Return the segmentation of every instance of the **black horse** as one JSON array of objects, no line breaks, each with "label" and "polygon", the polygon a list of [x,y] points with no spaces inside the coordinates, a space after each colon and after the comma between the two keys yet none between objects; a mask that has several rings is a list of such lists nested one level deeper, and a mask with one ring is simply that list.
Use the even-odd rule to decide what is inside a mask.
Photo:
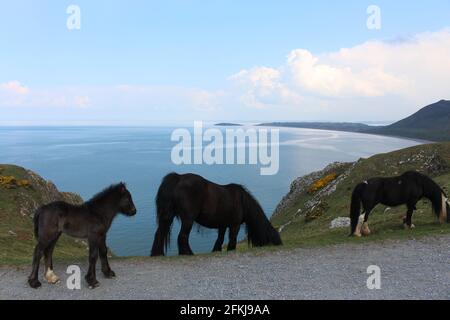
[{"label": "black horse", "polygon": [[193,253],[189,245],[189,237],[194,221],[203,227],[218,229],[218,237],[212,251],[221,251],[226,229],[229,228],[229,237],[228,250],[235,250],[237,237],[241,224],[246,223],[248,242],[255,246],[262,246],[271,244],[278,245],[282,244],[279,234],[270,223],[256,199],[241,185],[235,184],[219,185],[209,181],[200,176],[193,174],[180,175],[172,172],[164,178],[160,186],[156,197],[157,217],[158,228],[156,232],[151,253],[152,256],[163,255],[170,241],[170,231],[174,217],[181,219],[181,228],[178,238],[179,255],[192,255]]},{"label": "black horse", "polygon": [[[407,204],[407,214],[403,221],[404,227],[409,229],[414,228],[412,221],[412,215],[416,208],[416,204],[420,199],[425,198],[429,199],[432,204],[433,210],[438,217],[441,223],[450,222],[450,214],[446,215],[450,211],[450,207],[445,192],[430,178],[420,173],[413,171],[408,171],[399,176],[386,178],[378,177],[370,179],[359,184],[355,187],[352,194],[350,211],[351,225],[351,235],[359,236],[364,235],[369,235],[370,231],[368,227],[368,216],[375,206],[380,203],[387,206],[398,206],[403,204]],[[362,203],[364,215],[360,215],[361,203]]]},{"label": "black horse", "polygon": [[39,266],[42,255],[44,255],[45,265],[45,279],[52,284],[56,283],[60,280],[53,272],[52,254],[57,241],[62,233],[77,238],[83,238],[88,240],[89,248],[89,265],[88,272],[85,278],[90,288],[97,287],[99,283],[96,278],[95,266],[98,256],[100,256],[103,274],[108,278],[115,277],[115,273],[110,268],[107,257],[106,235],[114,219],[119,212],[131,217],[137,213],[130,193],[123,182],[111,186],[96,195],[90,200],[79,206],[60,201],[53,202],[39,208],[34,214],[34,233],[38,242],[34,251],[32,270],[28,282],[31,287],[38,288],[41,284],[38,279]]}]

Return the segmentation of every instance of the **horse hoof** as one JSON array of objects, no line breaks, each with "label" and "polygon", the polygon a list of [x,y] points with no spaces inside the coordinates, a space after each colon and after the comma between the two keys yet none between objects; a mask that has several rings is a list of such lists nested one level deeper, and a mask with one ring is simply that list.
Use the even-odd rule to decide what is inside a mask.
[{"label": "horse hoof", "polygon": [[359,238],[362,236],[360,233],[354,233],[353,236]]},{"label": "horse hoof", "polygon": [[98,281],[92,284],[89,284],[89,289],[94,289],[100,286],[100,284]]},{"label": "horse hoof", "polygon": [[112,278],[116,278],[116,275],[114,271],[110,270],[108,271],[103,273],[105,277],[105,278],[112,279]]},{"label": "horse hoof", "polygon": [[60,283],[60,279],[58,277],[57,279],[49,280],[46,281],[50,284],[56,284]]},{"label": "horse hoof", "polygon": [[365,222],[362,227],[361,230],[362,235],[365,236],[369,236],[371,232],[368,226],[368,224],[369,223]]},{"label": "horse hoof", "polygon": [[86,282],[87,282],[90,289],[93,289],[99,286],[100,284],[95,278],[89,277],[87,274],[85,277]]},{"label": "horse hoof", "polygon": [[415,228],[415,225],[414,224],[408,225],[405,223],[404,225],[404,229],[407,230],[411,230]]},{"label": "horse hoof", "polygon": [[192,252],[185,252],[183,253],[179,253],[179,255],[184,256],[192,256],[195,254]]},{"label": "horse hoof", "polygon": [[45,277],[48,283],[51,284],[56,284],[60,282],[60,280],[58,276],[52,271],[54,270],[48,270],[45,275]]},{"label": "horse hoof", "polygon": [[35,289],[39,288],[40,286],[41,288],[41,282],[40,284],[39,280],[35,279],[29,279],[28,282],[30,286],[31,287]]}]

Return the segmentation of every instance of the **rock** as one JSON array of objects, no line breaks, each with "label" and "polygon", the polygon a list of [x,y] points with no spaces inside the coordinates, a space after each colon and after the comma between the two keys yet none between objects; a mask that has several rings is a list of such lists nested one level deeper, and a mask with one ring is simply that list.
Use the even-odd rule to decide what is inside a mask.
[{"label": "rock", "polygon": [[330,229],[341,228],[349,227],[350,225],[350,218],[348,217],[339,217],[331,221],[330,225]]},{"label": "rock", "polygon": [[[307,191],[313,183],[330,172],[347,171],[349,167],[354,165],[350,163],[346,163],[336,162],[329,165],[321,171],[314,172],[304,176],[298,178],[294,180],[291,184],[289,193],[285,196],[283,198],[277,206],[273,214],[275,216],[282,212],[287,208],[291,206],[297,197],[301,194],[307,192]],[[319,191],[311,202],[307,207],[312,207],[318,204],[318,199],[324,195],[328,195],[334,192],[338,183],[347,175],[342,174],[326,187]],[[301,212],[300,208],[297,213]]]},{"label": "rock", "polygon": [[16,212],[22,216],[32,216],[37,208],[42,205],[55,201],[65,201],[74,204],[82,204],[83,200],[80,196],[73,193],[60,192],[53,183],[44,179],[33,171],[12,165],[2,165],[1,170],[7,174],[13,176],[18,181],[27,182],[27,184],[19,185],[15,188],[3,188],[5,200],[13,207],[12,212]]}]

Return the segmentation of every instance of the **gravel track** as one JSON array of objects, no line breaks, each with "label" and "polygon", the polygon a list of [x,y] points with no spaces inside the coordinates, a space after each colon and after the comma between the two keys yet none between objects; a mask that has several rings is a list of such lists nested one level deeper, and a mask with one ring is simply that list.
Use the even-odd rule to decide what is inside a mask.
[{"label": "gravel track", "polygon": [[[214,299],[450,299],[450,235],[419,240],[383,241],[364,245],[350,244],[315,248],[260,252],[254,253],[250,252],[188,257],[164,258],[137,258],[112,260],[110,264],[118,277],[114,279],[105,279],[98,270],[98,279],[102,284],[94,290],[88,289],[83,279],[81,290],[69,290],[66,286],[66,265],[57,265],[55,271],[63,280],[55,285],[46,284],[41,276],[42,287],[36,290],[28,287],[26,281],[30,266],[12,267],[0,267],[0,299]],[[368,265],[378,265],[381,269],[381,290],[369,290],[366,285]],[[80,265],[83,278],[88,265],[84,263]]]}]

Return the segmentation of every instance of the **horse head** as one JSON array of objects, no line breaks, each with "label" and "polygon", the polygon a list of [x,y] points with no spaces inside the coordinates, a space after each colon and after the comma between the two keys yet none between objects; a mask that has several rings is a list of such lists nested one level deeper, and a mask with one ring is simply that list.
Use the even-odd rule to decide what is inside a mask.
[{"label": "horse head", "polygon": [[119,207],[119,211],[123,214],[129,216],[133,216],[135,215],[137,211],[132,198],[131,194],[126,187],[125,182],[124,184],[123,182],[119,184],[120,196]]}]

